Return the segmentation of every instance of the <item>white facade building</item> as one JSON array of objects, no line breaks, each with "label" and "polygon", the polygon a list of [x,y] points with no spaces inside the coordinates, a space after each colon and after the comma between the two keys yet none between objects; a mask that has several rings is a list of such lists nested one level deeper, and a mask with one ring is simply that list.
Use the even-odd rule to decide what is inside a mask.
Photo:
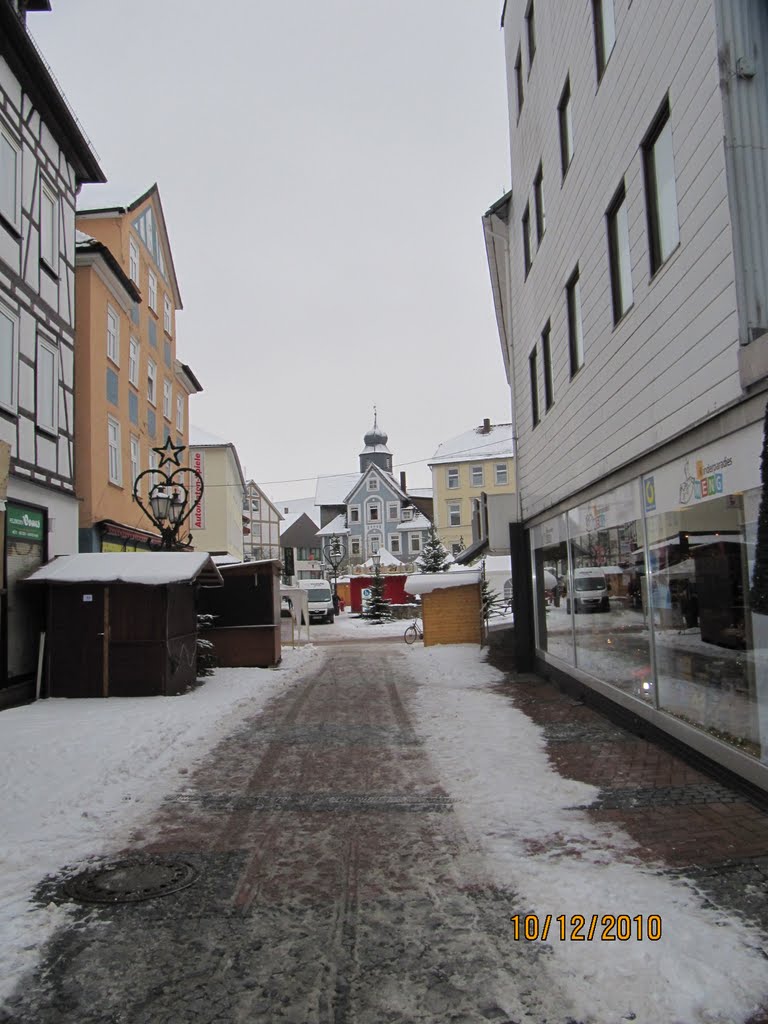
[{"label": "white facade building", "polygon": [[[768,788],[768,686],[756,664],[749,593],[760,491],[760,453],[768,376],[768,231],[764,209],[768,185],[768,8],[762,0],[690,0],[685,4],[665,2],[507,0],[503,14],[508,81],[512,188],[483,218],[500,339],[513,397],[520,520],[518,562],[530,565],[535,652],[540,665],[576,677],[729,768]],[[579,568],[604,567],[610,612],[588,616],[576,612]],[[516,580],[516,601],[523,601],[527,580]],[[521,605],[515,622],[526,621]]]},{"label": "white facade building", "polygon": [[26,29],[26,10],[50,11],[50,0],[0,0],[0,443],[0,452],[9,451],[9,465],[0,465],[0,527],[6,578],[0,577],[0,704],[25,698],[36,667],[41,614],[37,603],[16,583],[52,556],[78,551],[78,509],[74,484],[74,361],[75,195],[82,183],[106,181],[90,145]]}]

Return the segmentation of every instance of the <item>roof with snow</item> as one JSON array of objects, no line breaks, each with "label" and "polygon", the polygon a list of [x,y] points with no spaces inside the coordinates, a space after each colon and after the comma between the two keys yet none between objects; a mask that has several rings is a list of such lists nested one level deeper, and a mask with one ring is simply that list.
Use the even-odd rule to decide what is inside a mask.
[{"label": "roof with snow", "polygon": [[349,534],[350,531],[346,524],[345,514],[339,514],[330,522],[324,527],[318,531],[317,536],[335,536]]},{"label": "roof with snow", "polygon": [[198,580],[206,585],[214,586],[223,584],[220,572],[207,552],[154,552],[84,553],[60,556],[40,568],[29,577],[27,582],[40,582],[61,584],[72,583],[105,583],[120,582],[145,585],[159,585],[175,583],[190,583]]},{"label": "roof with snow", "polygon": [[319,516],[315,503],[314,496],[294,499],[275,500],[274,505],[282,515],[299,514],[305,513],[311,517]]},{"label": "roof with snow", "polygon": [[451,462],[477,460],[501,456],[514,457],[513,425],[509,422],[500,424],[491,424],[489,431],[485,434],[483,426],[471,429],[439,445],[434,455],[428,462],[428,466]]},{"label": "roof with snow", "polygon": [[404,520],[396,527],[397,531],[429,530],[431,523],[424,515],[418,513],[410,520]]},{"label": "roof with snow", "polygon": [[233,443],[206,431],[193,424],[190,424],[189,431],[189,440],[190,446],[200,447],[201,446],[228,446]]},{"label": "roof with snow", "polygon": [[419,574],[413,574],[409,576],[405,584],[405,591],[410,594],[417,595],[427,594],[439,589],[446,589],[480,583],[481,577],[480,571],[475,569],[469,569],[460,571]]},{"label": "roof with snow", "polygon": [[360,473],[353,473],[318,477],[317,481],[314,501],[316,505],[344,505],[346,497],[362,477]]}]

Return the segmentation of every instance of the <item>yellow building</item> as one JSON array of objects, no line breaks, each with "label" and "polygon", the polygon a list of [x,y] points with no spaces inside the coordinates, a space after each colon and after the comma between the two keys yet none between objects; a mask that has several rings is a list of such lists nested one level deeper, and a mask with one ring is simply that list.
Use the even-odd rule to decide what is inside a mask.
[{"label": "yellow building", "polygon": [[[442,541],[449,551],[455,554],[473,542],[473,517],[478,517],[485,496],[514,494],[516,488],[514,456],[513,428],[511,423],[492,424],[488,418],[481,425],[442,443],[428,463],[432,472],[434,503],[434,522]],[[475,524],[475,535],[480,532]]]},{"label": "yellow building", "polygon": [[177,358],[175,314],[182,306],[157,185],[129,205],[77,211],[76,271],[75,416],[75,485],[80,504],[80,551],[132,550],[147,547],[157,535],[133,498],[134,481],[141,471],[158,466],[159,459],[153,448],[163,445],[169,436],[176,445],[188,445],[188,396],[203,390],[191,370]]},{"label": "yellow building", "polygon": [[193,512],[190,524],[195,549],[208,551],[213,555],[226,555],[237,561],[244,560],[243,508],[246,485],[240,461],[235,446],[192,425],[190,432],[189,464],[201,475],[204,485],[202,500]]}]

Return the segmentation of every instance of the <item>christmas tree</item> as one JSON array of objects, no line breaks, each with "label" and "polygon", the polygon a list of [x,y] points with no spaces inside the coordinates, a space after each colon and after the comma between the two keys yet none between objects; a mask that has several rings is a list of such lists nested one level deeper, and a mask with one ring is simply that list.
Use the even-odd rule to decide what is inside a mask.
[{"label": "christmas tree", "polygon": [[363,617],[374,623],[379,623],[392,618],[389,608],[390,602],[384,598],[385,581],[381,573],[379,565],[376,561],[370,587],[371,593]]},{"label": "christmas tree", "polygon": [[449,559],[448,554],[439,537],[434,524],[430,524],[428,534],[418,563],[421,573],[434,573],[447,571],[449,567]]}]

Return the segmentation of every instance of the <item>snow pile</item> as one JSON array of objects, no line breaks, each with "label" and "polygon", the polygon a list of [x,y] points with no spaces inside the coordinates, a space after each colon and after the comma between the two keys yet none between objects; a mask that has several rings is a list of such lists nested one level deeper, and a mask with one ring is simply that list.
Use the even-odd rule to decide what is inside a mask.
[{"label": "snow pile", "polygon": [[406,652],[414,674],[423,681],[415,699],[419,731],[424,735],[465,828],[480,841],[498,885],[518,893],[521,912],[555,917],[594,914],[661,915],[663,928],[661,941],[561,942],[554,923],[548,937],[554,953],[549,969],[574,1002],[570,1011],[580,1020],[600,1023],[631,1019],[640,1024],[734,1024],[747,1018],[768,995],[768,976],[760,932],[718,910],[706,909],[689,887],[632,860],[632,841],[622,830],[592,822],[584,812],[568,808],[589,803],[598,796],[597,788],[559,776],[549,765],[541,729],[490,687],[504,676],[483,662],[475,646],[445,648],[411,648]]},{"label": "snow pile", "polygon": [[246,716],[259,712],[267,700],[300,677],[318,652],[313,647],[284,651],[284,661],[278,669],[220,669],[199,688],[183,696],[97,699],[52,699],[5,711],[0,716],[0,748],[3,752],[3,770],[0,789],[0,946],[3,950],[3,974],[0,983],[0,1001],[6,997],[25,971],[34,966],[39,948],[69,913],[66,907],[37,908],[29,903],[30,893],[43,878],[81,860],[106,853],[126,842],[135,823],[148,817],[167,795],[183,785],[187,771]]}]

